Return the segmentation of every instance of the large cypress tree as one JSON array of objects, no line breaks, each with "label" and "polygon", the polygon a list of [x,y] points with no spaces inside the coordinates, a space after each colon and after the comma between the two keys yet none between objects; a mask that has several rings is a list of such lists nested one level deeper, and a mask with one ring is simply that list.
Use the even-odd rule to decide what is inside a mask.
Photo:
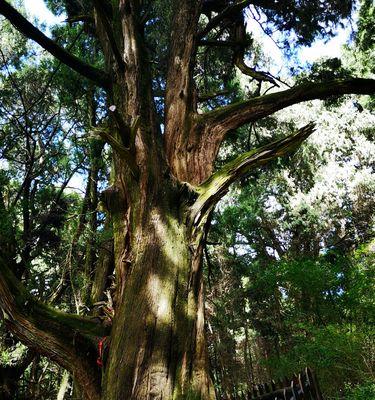
[{"label": "large cypress tree", "polygon": [[[202,277],[202,250],[212,210],[231,184],[251,170],[294,150],[313,132],[313,123],[284,138],[242,155],[215,171],[215,161],[221,144],[234,130],[296,103],[350,93],[374,94],[375,80],[356,78],[318,82],[307,82],[295,87],[263,95],[265,86],[280,85],[274,77],[247,64],[246,55],[252,43],[246,32],[245,10],[260,12],[281,32],[292,32],[299,43],[308,44],[318,35],[328,34],[332,26],[351,14],[352,2],[332,0],[307,2],[264,0],[218,1],[202,0],[169,0],[149,1],[135,0],[49,1],[49,5],[57,12],[65,11],[71,23],[81,23],[101,44],[104,68],[100,69],[84,62],[44,35],[5,0],[0,0],[0,12],[22,33],[39,44],[59,60],[101,88],[108,103],[108,119],[94,131],[112,146],[113,154],[113,183],[103,194],[103,201],[113,223],[116,280],[115,313],[110,334],[92,320],[58,312],[34,300],[12,273],[13,264],[3,256],[0,261],[0,304],[8,328],[27,344],[72,372],[86,399],[215,399],[209,372],[204,324],[204,283]],[[257,83],[257,88],[249,98],[232,102],[225,71],[235,65]],[[203,48],[220,48],[228,56],[224,62],[224,71],[212,71],[197,53]],[[95,363],[97,339],[109,334],[110,349],[102,378]],[[206,86],[196,76],[206,77],[219,91],[222,107],[214,108],[203,102],[213,96],[199,91]]]}]

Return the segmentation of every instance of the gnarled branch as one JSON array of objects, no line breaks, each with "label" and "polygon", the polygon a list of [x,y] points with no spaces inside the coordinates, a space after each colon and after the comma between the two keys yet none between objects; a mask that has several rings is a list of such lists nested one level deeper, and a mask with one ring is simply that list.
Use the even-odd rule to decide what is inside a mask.
[{"label": "gnarled branch", "polygon": [[250,171],[252,169],[266,164],[273,159],[287,154],[298,148],[300,144],[312,134],[315,128],[315,123],[310,123],[301,129],[296,133],[257,149],[244,153],[225,165],[204,182],[195,189],[200,194],[191,208],[191,221],[194,226],[198,226],[203,217],[209,212],[224,195],[227,191],[230,185]]},{"label": "gnarled branch", "polygon": [[233,30],[234,39],[236,44],[234,47],[234,63],[241,72],[260,82],[269,82],[277,86],[279,86],[273,78],[267,73],[262,71],[258,71],[254,68],[248,66],[245,61],[245,51],[248,44],[246,41],[246,28],[244,18],[240,11],[235,26]]},{"label": "gnarled branch", "polygon": [[102,326],[89,319],[57,311],[39,302],[25,290],[21,283],[17,280],[6,261],[0,255],[0,306],[6,326],[12,332],[24,343],[38,352],[45,355],[73,373],[85,392],[87,399],[99,400],[99,390],[100,381],[95,361],[96,357],[95,345],[97,338],[103,337],[106,333]]},{"label": "gnarled branch", "polygon": [[77,57],[71,54],[57,44],[38,29],[25,18],[5,0],[0,0],[0,14],[6,18],[25,36],[33,40],[64,64],[68,66],[83,76],[89,79],[101,87],[105,88],[109,87],[111,81],[110,77],[107,73],[96,68],[84,62]]},{"label": "gnarled branch", "polygon": [[[198,46],[220,47],[233,47],[237,45],[238,43],[239,42],[228,40],[200,40],[198,44],[200,45]],[[248,42],[245,43],[248,44]]]}]

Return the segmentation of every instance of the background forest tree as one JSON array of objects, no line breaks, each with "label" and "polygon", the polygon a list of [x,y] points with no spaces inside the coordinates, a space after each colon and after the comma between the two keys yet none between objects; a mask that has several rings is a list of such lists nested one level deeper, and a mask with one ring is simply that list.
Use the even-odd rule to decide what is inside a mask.
[{"label": "background forest tree", "polygon": [[[296,68],[294,56],[298,46],[311,44],[315,38],[329,38],[337,25],[354,12],[351,1],[300,2],[248,1],[45,1],[51,11],[67,21],[51,29],[52,43],[20,17],[22,2],[1,1],[1,57],[0,280],[1,334],[0,399],[79,399],[210,398],[235,399],[255,383],[291,374],[310,364],[317,372],[325,395],[330,398],[367,399],[374,395],[374,179],[374,134],[373,97],[337,96],[352,93],[374,94],[374,82],[370,79],[374,73],[374,5],[368,0],[358,3],[358,27],[344,60],[328,59],[306,68]],[[259,23],[266,34],[274,37],[295,69],[286,76],[273,76],[261,45],[245,28]],[[98,343],[105,337],[108,350],[102,367],[97,365]],[[313,132],[311,121],[317,121],[316,131],[297,152],[299,145]],[[311,102],[284,108],[313,98],[326,99],[323,103]]]}]

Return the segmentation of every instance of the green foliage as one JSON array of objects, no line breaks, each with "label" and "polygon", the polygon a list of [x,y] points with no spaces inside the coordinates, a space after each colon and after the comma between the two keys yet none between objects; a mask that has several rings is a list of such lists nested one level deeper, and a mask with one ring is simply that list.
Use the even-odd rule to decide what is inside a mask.
[{"label": "green foliage", "polygon": [[[334,58],[330,58],[324,59],[318,62],[313,63],[308,70],[300,74],[296,79],[296,83],[312,82],[324,82],[335,79],[343,79],[348,78],[354,75],[354,71],[346,66],[344,66],[342,60],[336,57]],[[327,107],[337,106],[341,104],[345,96],[334,96],[324,101],[324,102]]]},{"label": "green foliage", "polygon": [[[358,23],[358,28],[355,34],[354,41],[351,45],[347,46],[346,53],[347,62],[356,75],[368,76],[372,76],[375,72],[375,30],[373,21],[375,17],[375,3],[371,0],[362,0],[359,2]],[[367,107],[374,109],[375,105],[375,100],[374,96],[370,96],[370,101],[366,102]]]},{"label": "green foliage", "polygon": [[297,82],[308,82],[312,81],[317,82],[322,82],[335,79],[342,79],[347,78],[353,75],[353,71],[343,66],[342,61],[338,58],[329,58],[323,60],[320,62],[313,63],[311,67],[309,72],[305,73],[297,78]]},{"label": "green foliage", "polygon": [[[359,13],[358,20],[358,31],[356,37],[356,43],[360,51],[366,53],[366,51],[369,56],[374,50],[375,46],[375,28],[373,23],[375,16],[375,6],[372,0],[362,0],[360,3]],[[367,61],[371,62],[370,60]]]},{"label": "green foliage", "polygon": [[88,2],[84,2],[77,0],[46,0],[46,3],[50,10],[56,15],[61,15],[65,12],[69,18],[76,16],[82,15],[86,15],[93,11],[93,5]]},{"label": "green foliage", "polygon": [[[328,325],[320,328],[302,324],[299,326],[292,324],[288,327],[293,333],[293,347],[286,353],[282,354],[278,357],[274,356],[265,361],[265,365],[269,366],[272,375],[281,378],[284,376],[289,376],[297,370],[302,370],[306,364],[310,366],[318,373],[318,379],[323,391],[327,397],[332,397],[342,391],[346,382],[363,382],[368,378],[369,374],[366,364],[374,354],[375,350],[374,343],[369,347],[364,345],[370,338],[368,333],[363,332],[356,330],[352,330],[347,326]],[[299,335],[294,332],[298,332],[299,327]]]},{"label": "green foliage", "polygon": [[[351,13],[353,5],[353,1],[349,0],[319,1],[304,1],[288,0],[283,2],[281,7],[277,7],[264,10],[267,17],[277,29],[283,32],[292,31],[296,36],[296,44],[310,45],[317,36],[326,36],[333,35],[335,25],[339,23],[341,19],[349,17]],[[289,36],[284,42],[286,46],[291,46],[291,40]]]},{"label": "green foliage", "polygon": [[345,389],[345,399],[350,400],[367,400],[375,398],[375,383],[371,381],[358,385],[347,385]]},{"label": "green foliage", "polygon": [[[250,381],[257,383],[284,376],[289,376],[308,365],[316,371],[323,391],[328,396],[335,396],[342,392],[346,383],[364,382],[372,377],[374,348],[373,335],[374,297],[374,259],[373,242],[374,232],[373,181],[366,171],[371,168],[373,156],[364,156],[371,148],[372,116],[366,111],[362,112],[361,122],[357,125],[357,111],[347,101],[339,107],[328,109],[300,106],[294,111],[302,124],[318,115],[323,128],[315,133],[307,144],[294,155],[271,164],[266,169],[252,173],[237,186],[223,202],[215,215],[209,241],[209,274],[212,288],[208,297],[213,336],[212,341],[217,343],[210,348],[213,359],[219,354],[226,366],[225,372],[218,364],[218,386],[224,393],[228,385],[240,390]],[[224,160],[233,152],[244,151],[250,143],[258,147],[259,139],[266,140],[271,125],[275,135],[294,128],[285,112],[277,120],[264,121],[251,131],[250,142],[246,130],[238,133],[221,153]],[[360,153],[362,162],[356,161]],[[246,330],[248,339],[243,338]]]}]

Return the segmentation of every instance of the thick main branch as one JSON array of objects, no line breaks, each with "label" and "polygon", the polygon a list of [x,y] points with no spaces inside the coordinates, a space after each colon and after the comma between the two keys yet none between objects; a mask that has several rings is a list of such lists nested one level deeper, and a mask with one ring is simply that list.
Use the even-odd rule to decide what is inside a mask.
[{"label": "thick main branch", "polygon": [[37,301],[34,297],[30,295],[16,278],[5,260],[0,256],[0,306],[6,326],[23,342],[28,346],[45,355],[73,373],[85,392],[86,398],[95,400],[99,399],[99,378],[95,363],[96,354],[95,349],[95,341],[106,334],[103,327],[91,320],[57,311]]},{"label": "thick main branch", "polygon": [[223,107],[207,113],[201,117],[208,130],[215,129],[219,135],[231,130],[236,129],[247,123],[253,122],[270,115],[277,111],[292,105],[302,102],[315,99],[325,99],[331,96],[349,94],[375,94],[375,80],[358,78],[352,78],[344,80],[334,80],[322,83],[307,83],[296,86],[290,89],[262,96],[239,102]]},{"label": "thick main branch", "polygon": [[199,19],[201,0],[189,0],[181,2],[176,1],[174,5],[175,11],[172,27],[170,41],[170,50],[167,76],[165,102],[165,142],[167,157],[173,170],[173,155],[180,144],[186,140],[187,136],[187,132],[186,127],[190,124],[190,115],[196,110],[196,102],[195,89],[193,75],[197,48],[196,43],[196,33]]},{"label": "thick main branch", "polygon": [[252,169],[266,164],[273,159],[283,156],[297,149],[301,143],[311,135],[314,130],[315,125],[311,123],[301,129],[296,133],[257,149],[244,153],[225,165],[204,182],[196,189],[199,195],[191,210],[191,219],[194,226],[198,226],[203,217],[209,212],[224,195],[227,191],[230,185],[246,174]]},{"label": "thick main branch", "polygon": [[60,61],[80,74],[94,82],[101,87],[105,88],[110,85],[111,80],[108,74],[84,62],[77,57],[71,54],[54,42],[32,24],[15,9],[5,0],[0,0],[0,14],[9,20],[16,28],[19,31],[28,38],[32,39]]}]

